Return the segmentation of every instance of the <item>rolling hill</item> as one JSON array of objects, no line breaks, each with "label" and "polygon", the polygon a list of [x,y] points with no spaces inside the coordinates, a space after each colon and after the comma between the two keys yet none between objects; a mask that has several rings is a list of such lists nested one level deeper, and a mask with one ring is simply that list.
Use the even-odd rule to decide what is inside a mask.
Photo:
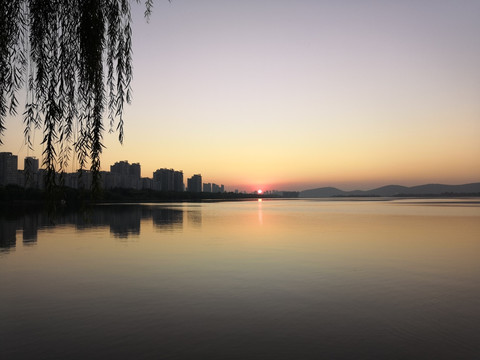
[{"label": "rolling hill", "polygon": [[434,196],[457,195],[475,195],[480,196],[480,183],[472,183],[470,184],[456,185],[430,184],[408,187],[397,185],[389,185],[370,190],[363,190],[345,191],[332,187],[325,187],[306,190],[300,192],[299,197],[306,198],[331,197],[342,197],[377,196],[384,197],[407,196]]}]

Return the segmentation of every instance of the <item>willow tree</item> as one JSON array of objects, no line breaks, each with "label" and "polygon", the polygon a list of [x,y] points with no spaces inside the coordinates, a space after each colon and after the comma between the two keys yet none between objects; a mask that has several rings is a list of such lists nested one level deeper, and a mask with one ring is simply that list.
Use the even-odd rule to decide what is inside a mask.
[{"label": "willow tree", "polygon": [[[46,170],[46,183],[49,188],[55,185],[55,173],[64,171],[72,156],[78,156],[80,169],[84,169],[89,162],[93,178],[93,188],[98,187],[103,134],[107,124],[110,131],[118,130],[119,141],[123,142],[123,111],[125,103],[130,103],[132,71],[131,17],[129,0],[0,0],[0,144],[4,135],[7,115],[17,115],[19,91],[26,90],[26,102],[23,114],[25,143],[32,147],[32,133],[34,129],[43,129],[43,165]],[[145,15],[149,16],[153,0],[145,0]]]}]

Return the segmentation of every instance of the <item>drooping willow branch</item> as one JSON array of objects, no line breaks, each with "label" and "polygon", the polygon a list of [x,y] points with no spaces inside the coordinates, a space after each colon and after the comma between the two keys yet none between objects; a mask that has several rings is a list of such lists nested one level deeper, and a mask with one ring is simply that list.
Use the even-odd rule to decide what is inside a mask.
[{"label": "drooping willow branch", "polygon": [[[6,115],[16,115],[18,110],[18,92],[25,87],[27,93],[27,99],[23,113],[25,128],[24,132],[26,144],[32,146],[32,129],[43,128],[43,165],[46,170],[46,187],[55,186],[56,173],[64,171],[74,150],[82,170],[89,163],[93,178],[92,186],[96,188],[99,184],[100,158],[103,147],[104,118],[106,113],[110,130],[118,130],[119,141],[123,143],[123,105],[131,102],[131,84],[132,74],[131,17],[129,0],[0,0],[0,145],[5,131]],[[145,0],[145,16],[149,17],[152,7],[152,0]]]}]

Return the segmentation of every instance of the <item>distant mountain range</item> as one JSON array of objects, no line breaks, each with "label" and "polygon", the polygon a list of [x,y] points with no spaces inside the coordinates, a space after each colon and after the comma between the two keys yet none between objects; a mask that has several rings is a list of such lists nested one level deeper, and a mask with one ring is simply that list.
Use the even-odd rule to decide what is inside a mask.
[{"label": "distant mountain range", "polygon": [[389,185],[370,190],[364,190],[345,191],[332,187],[327,187],[311,189],[302,191],[299,193],[299,197],[306,198],[333,197],[343,197],[376,196],[384,197],[401,196],[417,196],[446,195],[475,195],[480,196],[480,183],[470,183],[472,184],[454,185],[430,184],[408,187],[397,185]]}]

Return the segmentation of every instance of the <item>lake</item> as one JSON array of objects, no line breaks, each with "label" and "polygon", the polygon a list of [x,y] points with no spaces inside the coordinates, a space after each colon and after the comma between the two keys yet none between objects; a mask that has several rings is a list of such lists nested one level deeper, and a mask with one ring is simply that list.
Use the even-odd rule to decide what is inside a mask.
[{"label": "lake", "polygon": [[40,212],[23,215],[1,214],[0,222],[0,358],[6,359],[480,359],[480,198],[460,199],[281,200],[123,205],[100,205],[80,213],[67,213],[52,219]]}]

